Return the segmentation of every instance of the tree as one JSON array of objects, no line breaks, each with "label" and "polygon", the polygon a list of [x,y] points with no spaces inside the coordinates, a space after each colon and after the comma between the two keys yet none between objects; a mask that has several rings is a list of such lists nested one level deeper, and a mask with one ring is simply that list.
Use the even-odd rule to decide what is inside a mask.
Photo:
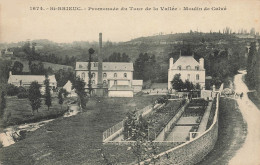
[{"label": "tree", "polygon": [[48,76],[46,75],[44,83],[45,87],[45,105],[47,105],[49,111],[49,107],[52,106],[52,100],[50,91],[51,89],[50,88]]},{"label": "tree", "polygon": [[182,76],[180,74],[176,74],[171,82],[172,86],[172,89],[175,89],[177,91],[182,91],[180,90],[184,89],[184,84],[180,77]]},{"label": "tree", "polygon": [[3,90],[1,93],[0,107],[0,118],[3,118],[4,112],[5,107],[6,109],[6,102],[5,93]]},{"label": "tree", "polygon": [[58,94],[58,102],[61,106],[61,110],[62,109],[62,105],[64,101],[63,95],[63,91],[61,89]]},{"label": "tree", "polygon": [[91,68],[92,54],[95,52],[94,49],[90,48],[89,50],[89,54],[88,69],[88,86],[89,94],[91,97],[91,93],[93,89],[92,88],[92,80],[91,82],[92,78]]},{"label": "tree", "polygon": [[12,69],[12,73],[16,75],[16,74],[20,75],[18,74],[22,74],[23,68],[23,64],[21,62],[17,61],[15,61],[13,66]]},{"label": "tree", "polygon": [[33,81],[30,86],[29,89],[29,95],[28,97],[31,103],[32,111],[32,115],[34,115],[34,114],[35,109],[38,113],[38,110],[41,106],[41,96],[40,87],[41,87],[38,83],[37,81]]},{"label": "tree", "polygon": [[79,77],[76,77],[75,82],[74,80],[73,87],[71,88],[75,88],[75,92],[77,93],[79,101],[79,105],[80,105],[83,110],[84,108],[85,110],[87,101],[86,99],[85,84],[84,80]]},{"label": "tree", "polygon": [[193,83],[188,80],[186,80],[184,84],[184,87],[188,90],[186,91],[190,91],[194,89],[194,87]]}]

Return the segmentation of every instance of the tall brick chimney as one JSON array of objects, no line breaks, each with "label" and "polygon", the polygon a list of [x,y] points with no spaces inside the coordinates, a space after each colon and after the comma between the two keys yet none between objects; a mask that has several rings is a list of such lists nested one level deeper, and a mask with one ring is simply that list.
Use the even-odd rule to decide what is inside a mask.
[{"label": "tall brick chimney", "polygon": [[103,57],[102,50],[102,33],[99,33],[99,45],[98,60],[98,80],[97,87],[98,87],[96,92],[97,96],[102,96],[104,95],[103,88],[102,72],[102,65],[103,59],[102,55]]}]

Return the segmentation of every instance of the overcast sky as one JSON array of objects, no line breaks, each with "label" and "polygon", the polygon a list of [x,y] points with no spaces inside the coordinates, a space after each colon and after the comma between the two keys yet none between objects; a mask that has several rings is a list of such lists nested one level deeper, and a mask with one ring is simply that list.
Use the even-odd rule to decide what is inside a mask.
[{"label": "overcast sky", "polygon": [[[98,41],[98,33],[102,32],[104,41],[109,40],[115,42],[122,41],[126,41],[137,37],[153,35],[161,32],[165,33],[188,32],[190,29],[205,32],[222,30],[226,25],[236,31],[241,28],[250,30],[252,26],[258,31],[260,31],[260,0],[169,0],[159,0],[155,1],[147,0],[96,0],[92,2],[89,0],[0,0],[0,11],[1,16],[0,23],[0,42],[15,42],[30,39],[48,39],[57,42],[88,41]],[[63,6],[80,6],[81,8],[96,7],[118,7],[120,10],[122,6],[129,9],[126,11],[90,11],[86,10],[80,11],[32,11],[29,7],[34,7],[41,6],[45,8]],[[184,7],[199,7],[204,9],[204,7],[226,7],[227,11],[183,11]],[[145,8],[146,7],[158,7],[159,11],[130,11],[129,7]],[[161,11],[159,7],[174,7],[182,9],[177,11]]]}]

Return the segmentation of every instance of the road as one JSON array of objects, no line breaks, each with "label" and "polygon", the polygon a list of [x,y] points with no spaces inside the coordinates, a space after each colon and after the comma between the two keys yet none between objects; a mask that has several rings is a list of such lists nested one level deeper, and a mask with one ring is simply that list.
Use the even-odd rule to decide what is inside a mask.
[{"label": "road", "polygon": [[219,132],[218,139],[212,151],[200,162],[197,165],[256,165],[260,165],[260,156],[259,158],[260,150],[260,112],[247,96],[247,91],[249,91],[242,78],[247,72],[243,71],[241,73],[235,76],[234,80],[235,92],[239,93],[243,92],[243,98],[234,99],[221,97],[220,101],[219,118]]},{"label": "road", "polygon": [[242,70],[241,74],[236,75],[234,80],[235,90],[235,91],[239,93],[242,92],[244,93],[244,97],[242,99],[238,99],[237,102],[244,119],[246,122],[248,127],[247,130],[248,134],[247,134],[245,142],[235,155],[231,160],[228,165],[259,165],[260,163],[260,112],[258,108],[255,105],[248,97],[246,93],[249,91],[242,79],[242,76],[247,72],[243,71]]}]

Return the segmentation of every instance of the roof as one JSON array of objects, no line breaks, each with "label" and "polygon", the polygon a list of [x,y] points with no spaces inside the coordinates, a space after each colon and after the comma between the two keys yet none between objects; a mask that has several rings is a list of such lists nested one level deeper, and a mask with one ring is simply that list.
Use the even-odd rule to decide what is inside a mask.
[{"label": "roof", "polygon": [[197,61],[191,56],[180,56],[182,57],[178,57],[180,58],[173,64],[172,69],[177,69],[178,66],[182,66],[180,67],[185,68],[188,66],[190,66],[193,70],[195,67],[196,66],[200,66],[200,70],[204,70],[204,68],[201,68],[201,67],[198,61]]},{"label": "roof", "polygon": [[107,90],[112,91],[133,91],[133,90],[130,86],[126,85],[113,85],[112,87]]},{"label": "roof", "polygon": [[[43,83],[45,79],[45,75],[11,75],[8,80],[8,83],[19,83],[21,81],[24,83],[30,83],[34,81],[37,81],[39,83]],[[50,75],[52,76],[49,76],[50,83],[56,83],[56,80],[54,75]]]},{"label": "roof", "polygon": [[143,80],[132,80],[132,85],[138,85],[142,86],[143,84]]},{"label": "roof", "polygon": [[[102,65],[103,63],[102,67],[103,71],[133,71],[133,63],[123,62],[103,62]],[[88,70],[88,62],[76,62],[76,66],[75,70]],[[97,71],[98,69],[98,62],[91,62],[91,69],[92,71],[95,70]]]}]

